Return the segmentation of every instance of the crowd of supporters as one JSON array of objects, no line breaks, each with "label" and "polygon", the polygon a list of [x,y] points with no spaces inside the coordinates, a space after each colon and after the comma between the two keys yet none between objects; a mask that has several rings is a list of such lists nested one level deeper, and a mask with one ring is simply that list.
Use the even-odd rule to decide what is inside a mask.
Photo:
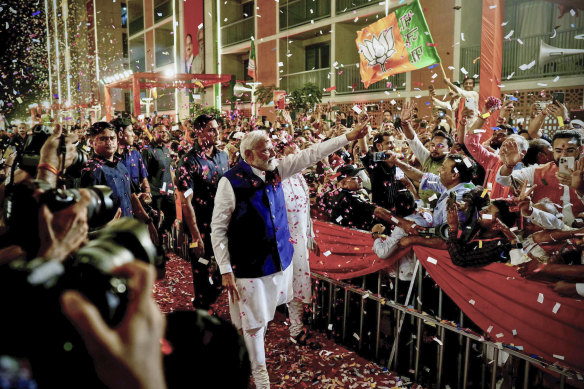
[{"label": "crowd of supporters", "polygon": [[[131,217],[143,222],[153,243],[164,253],[170,252],[169,238],[174,228],[188,233],[195,292],[194,307],[208,309],[222,288],[211,240],[211,216],[219,179],[240,160],[241,140],[254,129],[266,132],[274,145],[278,156],[287,156],[351,131],[352,127],[369,123],[368,136],[353,141],[303,172],[312,218],[371,232],[373,250],[381,259],[414,245],[447,249],[454,264],[463,267],[481,267],[497,261],[517,265],[520,276],[551,282],[556,293],[573,298],[584,296],[584,266],[582,260],[584,229],[584,162],[583,153],[584,125],[560,100],[543,93],[527,112],[517,112],[513,95],[479,102],[473,79],[466,79],[460,87],[446,79],[450,93],[442,99],[430,88],[432,116],[420,117],[415,103],[408,102],[380,113],[356,106],[352,112],[342,112],[332,104],[318,106],[310,113],[281,110],[273,123],[243,117],[237,111],[219,116],[205,115],[173,124],[166,116],[139,119],[124,114],[109,122],[99,122],[66,128],[46,122],[30,129],[24,124],[0,134],[2,194],[10,186],[25,181],[24,170],[53,187],[88,188],[97,185],[109,186],[116,211],[112,218]],[[62,260],[86,242],[86,229],[76,229],[78,207],[60,218],[66,224],[51,224],[58,212],[40,211],[45,220],[40,245],[34,253],[6,238],[2,239],[2,265],[22,256]],[[27,168],[33,153],[31,139],[47,132],[47,139],[32,173]],[[408,252],[400,260],[395,271],[403,280],[411,280],[414,260]],[[75,323],[76,296],[64,299],[65,313]],[[78,155],[87,156],[76,174],[69,169]],[[155,264],[160,279],[164,277],[165,254]],[[132,276],[145,270],[128,267],[124,271]],[[11,208],[4,206],[3,219],[8,220]],[[544,124],[558,128],[554,131],[544,131]]]}]

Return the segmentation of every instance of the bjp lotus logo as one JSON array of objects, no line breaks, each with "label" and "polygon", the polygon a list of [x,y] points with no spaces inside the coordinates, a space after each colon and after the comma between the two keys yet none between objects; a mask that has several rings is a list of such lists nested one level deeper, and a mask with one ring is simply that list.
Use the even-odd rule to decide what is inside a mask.
[{"label": "bjp lotus logo", "polygon": [[368,62],[368,67],[373,67],[380,64],[382,73],[386,72],[385,63],[397,52],[394,48],[395,44],[393,34],[392,35],[393,26],[381,32],[379,36],[373,35],[372,40],[364,40],[363,44],[359,44],[359,48]]}]

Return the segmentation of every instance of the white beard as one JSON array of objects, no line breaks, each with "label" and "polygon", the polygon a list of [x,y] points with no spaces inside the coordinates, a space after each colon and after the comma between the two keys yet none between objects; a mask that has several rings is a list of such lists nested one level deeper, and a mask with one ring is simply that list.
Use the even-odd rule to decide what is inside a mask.
[{"label": "white beard", "polygon": [[256,167],[264,171],[273,171],[278,167],[279,163],[278,159],[276,158],[273,159],[269,161],[261,161],[261,164],[260,164]]}]

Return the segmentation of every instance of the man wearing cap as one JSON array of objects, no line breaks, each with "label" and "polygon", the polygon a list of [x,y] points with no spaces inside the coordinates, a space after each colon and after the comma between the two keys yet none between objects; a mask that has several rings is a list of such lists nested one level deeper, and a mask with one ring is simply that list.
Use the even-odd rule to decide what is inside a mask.
[{"label": "man wearing cap", "polygon": [[373,214],[375,207],[361,191],[363,188],[359,172],[364,169],[358,168],[354,165],[345,165],[340,167],[337,171],[338,176],[336,177],[337,187],[324,194],[321,203],[324,208],[326,214],[331,222],[344,226],[365,230],[370,230],[373,225]]},{"label": "man wearing cap", "polygon": [[280,160],[276,160],[273,144],[265,131],[257,130],[246,134],[241,143],[240,150],[242,158],[236,166],[227,172],[219,182],[213,213],[211,238],[216,259],[223,277],[223,285],[228,289],[231,319],[236,326],[243,329],[244,338],[250,357],[256,388],[270,388],[270,383],[265,360],[264,337],[268,322],[273,319],[277,305],[287,303],[293,298],[292,285],[293,268],[291,264],[293,252],[281,180],[289,177],[316,163],[350,142],[367,134],[366,120],[346,134],[312,146],[296,154],[289,155]]}]

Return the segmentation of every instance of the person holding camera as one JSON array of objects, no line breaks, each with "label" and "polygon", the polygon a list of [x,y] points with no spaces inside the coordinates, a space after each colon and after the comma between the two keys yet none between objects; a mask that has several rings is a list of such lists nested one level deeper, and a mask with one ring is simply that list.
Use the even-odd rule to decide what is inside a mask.
[{"label": "person holding camera", "polygon": [[[389,159],[390,163],[395,164],[402,169],[407,176],[416,181],[420,181],[420,190],[424,190],[428,189],[438,193],[437,202],[433,212],[433,226],[436,227],[446,223],[447,205],[447,200],[452,193],[457,201],[462,201],[464,194],[471,190],[474,186],[471,181],[475,174],[476,170],[476,164],[470,158],[458,155],[448,155],[443,163],[439,168],[437,174],[427,173],[423,173],[417,169],[399,160],[394,153]],[[466,216],[461,213],[462,222],[466,222]]]},{"label": "person holding camera", "polygon": [[[117,262],[98,249],[113,251],[114,244],[106,238],[116,236],[116,231],[135,237],[134,241],[123,239],[128,246],[139,245],[143,249],[135,249],[153,255],[155,251],[144,232],[136,232],[135,223],[103,230],[101,245],[92,242],[87,244],[89,225],[104,212],[110,214],[114,210],[102,208],[108,201],[96,201],[96,188],[57,192],[56,185],[59,168],[66,169],[76,162],[75,134],[62,138],[62,129],[58,124],[40,149],[36,181],[32,181],[23,171],[17,171],[13,185],[23,187],[22,195],[12,199],[16,220],[9,224],[9,232],[2,234],[3,239],[14,230],[30,229],[34,225],[33,237],[37,236],[40,244],[33,252],[31,238],[20,247],[2,245],[0,251],[0,284],[5,295],[18,291],[12,298],[2,300],[2,312],[11,319],[5,321],[5,334],[10,334],[3,339],[3,353],[29,359],[38,387],[85,388],[148,388],[165,389],[165,384],[160,343],[164,330],[164,320],[152,297],[153,268],[145,263],[131,262],[124,246],[117,245]],[[118,324],[113,326],[104,315],[103,300],[88,299],[99,295],[96,285],[107,288],[112,286],[110,276],[128,279],[124,285],[129,289],[126,309]],[[62,153],[63,140],[67,151],[64,159]],[[127,262],[119,268],[115,263]],[[71,325],[78,329],[80,339]],[[107,300],[114,305],[117,299]],[[78,266],[85,267],[80,273]],[[107,264],[113,265],[109,272]],[[51,331],[48,337],[46,329]]]},{"label": "person holding camera", "polygon": [[94,151],[94,157],[89,160],[81,175],[81,187],[87,187],[97,185],[105,185],[110,187],[113,193],[112,198],[119,207],[122,216],[129,217],[133,216],[131,197],[131,181],[129,172],[116,154],[118,149],[118,142],[116,130],[114,126],[107,122],[96,122],[90,127],[89,132],[93,145]]}]

